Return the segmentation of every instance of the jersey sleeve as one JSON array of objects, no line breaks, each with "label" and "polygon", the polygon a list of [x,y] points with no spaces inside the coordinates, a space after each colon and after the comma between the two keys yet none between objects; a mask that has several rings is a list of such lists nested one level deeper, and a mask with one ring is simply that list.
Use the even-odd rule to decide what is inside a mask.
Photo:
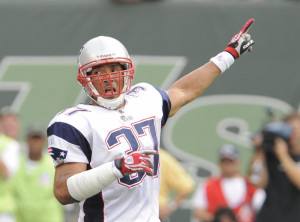
[{"label": "jersey sleeve", "polygon": [[91,148],[89,142],[84,134],[77,128],[69,123],[56,121],[49,125],[47,130],[48,142],[48,152],[54,161],[55,166],[59,165],[63,163],[76,162],[87,163],[88,165],[91,160]]},{"label": "jersey sleeve", "polygon": [[161,126],[163,127],[166,123],[168,119],[169,114],[171,109],[171,102],[169,97],[166,91],[162,89],[155,87],[152,85],[148,83],[140,83],[132,87],[132,91],[137,91],[140,89],[145,89],[145,91],[147,91],[146,95],[146,99],[147,101],[151,101],[151,104],[155,104],[159,108],[162,115],[161,118]]},{"label": "jersey sleeve", "polygon": [[164,126],[167,121],[171,108],[171,102],[169,97],[166,91],[162,90],[163,89],[156,88],[159,93],[160,93],[162,100],[162,111],[163,113],[161,125]]}]

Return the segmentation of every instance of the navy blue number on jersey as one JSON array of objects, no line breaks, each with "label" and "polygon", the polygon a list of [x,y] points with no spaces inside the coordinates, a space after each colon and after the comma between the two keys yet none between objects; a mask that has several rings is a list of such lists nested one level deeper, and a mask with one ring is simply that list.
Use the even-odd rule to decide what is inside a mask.
[{"label": "navy blue number on jersey", "polygon": [[[139,138],[146,136],[150,136],[153,142],[153,149],[158,151],[158,140],[153,118],[149,119],[146,119],[136,123],[132,124],[132,128],[126,127],[122,127],[110,132],[107,139],[108,148],[111,149],[116,145],[121,144],[117,137],[124,136],[129,145],[131,149],[127,152],[139,150]],[[129,175],[125,176],[119,180],[120,183],[128,187],[134,186],[140,183],[146,175],[143,171],[133,175]],[[156,176],[158,171],[159,155],[154,155],[154,163],[153,161],[154,169],[154,176]],[[151,148],[145,147],[149,150]]]}]

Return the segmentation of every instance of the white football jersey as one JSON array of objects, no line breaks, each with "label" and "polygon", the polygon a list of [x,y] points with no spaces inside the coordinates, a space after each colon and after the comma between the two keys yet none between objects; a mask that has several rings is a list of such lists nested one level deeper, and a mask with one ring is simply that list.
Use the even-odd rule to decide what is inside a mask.
[{"label": "white football jersey", "polygon": [[[145,149],[151,149],[158,150],[160,138],[161,128],[167,120],[171,105],[168,95],[164,91],[157,89],[146,83],[141,83],[132,87],[125,97],[126,101],[126,105],[120,110],[110,110],[94,105],[87,105],[81,104],[57,114],[50,123],[47,131],[48,135],[49,151],[56,165],[64,163],[75,162],[79,162],[88,164],[90,168],[94,168],[107,162],[112,161],[126,152]],[[96,195],[81,202],[80,207],[79,222],[98,222],[102,221],[109,222],[155,222],[159,221],[159,205],[158,201],[159,193],[159,158],[157,154],[153,158],[154,172],[154,176],[148,176],[142,172],[123,177],[115,181]]]}]

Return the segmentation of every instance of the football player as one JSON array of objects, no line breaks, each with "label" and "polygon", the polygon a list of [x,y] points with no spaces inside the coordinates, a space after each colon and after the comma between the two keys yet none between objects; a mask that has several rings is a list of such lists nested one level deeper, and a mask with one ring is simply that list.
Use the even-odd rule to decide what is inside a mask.
[{"label": "football player", "polygon": [[135,72],[134,65],[132,60],[123,44],[114,38],[103,36],[96,37],[86,42],[81,49],[78,61],[78,73],[77,78],[91,100],[91,104],[80,104],[57,114],[50,123],[47,131],[48,135],[49,152],[55,162],[56,168],[54,191],[56,198],[63,204],[80,202],[79,222],[105,221],[109,222],[128,221],[133,222],[144,221],[159,222],[159,206],[158,202],[159,192],[159,159],[158,152],[161,129],[169,117],[174,115],[181,107],[198,97],[205,91],[221,73],[228,69],[241,54],[252,49],[254,43],[247,31],[254,20],[250,19],[243,27],[240,32],[233,37],[223,52],[210,59],[210,61],[176,81],[167,91],[158,89],[147,83],[142,83],[131,86]]}]

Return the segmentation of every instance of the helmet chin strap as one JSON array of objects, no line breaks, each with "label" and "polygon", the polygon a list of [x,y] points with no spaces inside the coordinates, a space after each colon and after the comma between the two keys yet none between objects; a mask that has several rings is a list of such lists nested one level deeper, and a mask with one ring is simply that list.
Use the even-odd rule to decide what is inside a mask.
[{"label": "helmet chin strap", "polygon": [[[112,99],[106,99],[100,96],[98,92],[91,82],[90,81],[87,85],[92,92],[95,96],[91,96],[87,89],[88,88],[85,88],[86,94],[97,104],[107,109],[114,110],[119,108],[124,103],[125,99],[125,95],[124,93],[120,94],[121,95],[117,97]],[[127,83],[127,81],[126,81],[123,88],[125,88]]]},{"label": "helmet chin strap", "polygon": [[124,94],[122,94],[118,97],[113,99],[105,99],[99,96],[98,95],[97,100],[94,100],[97,104],[105,108],[112,110],[114,110],[120,107],[124,102],[125,97]]}]

